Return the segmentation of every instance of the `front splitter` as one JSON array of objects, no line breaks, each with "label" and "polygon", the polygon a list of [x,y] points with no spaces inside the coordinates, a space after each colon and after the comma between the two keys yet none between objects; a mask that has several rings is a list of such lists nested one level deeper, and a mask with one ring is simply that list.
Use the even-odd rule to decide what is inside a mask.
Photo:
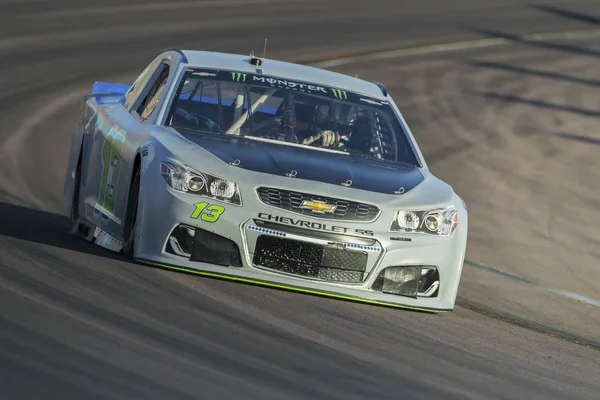
[{"label": "front splitter", "polygon": [[141,263],[161,268],[213,278],[239,282],[249,284],[302,293],[312,295],[337,299],[386,307],[438,314],[453,310],[443,310],[409,306],[362,298],[323,291],[308,289],[290,285],[286,285],[272,282],[247,278],[224,274],[197,270],[189,268],[165,264],[143,259],[137,258],[135,260]]}]

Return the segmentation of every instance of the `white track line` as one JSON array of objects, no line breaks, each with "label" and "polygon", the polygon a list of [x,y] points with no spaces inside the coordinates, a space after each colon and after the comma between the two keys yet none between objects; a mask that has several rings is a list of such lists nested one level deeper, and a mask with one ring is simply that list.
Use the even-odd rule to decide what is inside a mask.
[{"label": "white track line", "polygon": [[320,68],[328,68],[362,62],[396,58],[409,56],[429,54],[461,50],[484,48],[510,44],[514,44],[516,40],[526,42],[536,42],[545,41],[589,38],[600,36],[600,29],[588,29],[586,30],[578,30],[559,32],[554,32],[536,33],[520,35],[514,35],[515,39],[499,38],[491,38],[470,40],[403,48],[392,50],[378,52],[368,53],[361,55],[342,57],[315,62],[309,65]]}]

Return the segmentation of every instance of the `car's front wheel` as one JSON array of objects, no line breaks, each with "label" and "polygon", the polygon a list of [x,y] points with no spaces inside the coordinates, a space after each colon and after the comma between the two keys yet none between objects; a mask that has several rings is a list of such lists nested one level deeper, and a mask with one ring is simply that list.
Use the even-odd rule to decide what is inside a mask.
[{"label": "car's front wheel", "polygon": [[71,203],[71,210],[70,215],[73,226],[77,223],[77,220],[79,216],[79,208],[81,179],[82,159],[81,153],[78,158],[78,161],[75,174],[73,185],[73,189]]},{"label": "car's front wheel", "polygon": [[133,178],[128,198],[127,209],[124,225],[124,234],[123,236],[124,240],[122,252],[128,259],[133,259],[134,255],[134,247],[137,219],[139,198],[140,182],[141,175],[140,168],[137,168]]}]

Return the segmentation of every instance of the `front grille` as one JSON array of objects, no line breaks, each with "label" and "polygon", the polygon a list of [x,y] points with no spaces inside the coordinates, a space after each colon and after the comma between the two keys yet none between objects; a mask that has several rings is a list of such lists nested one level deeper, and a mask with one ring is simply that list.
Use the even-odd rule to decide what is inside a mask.
[{"label": "front grille", "polygon": [[342,249],[335,247],[265,235],[260,235],[257,239],[253,260],[253,264],[283,272],[330,281],[353,283],[362,282],[367,263],[367,253],[365,252]]},{"label": "front grille", "polygon": [[[273,188],[259,187],[257,192],[261,201],[266,204],[272,206],[313,217],[337,220],[356,221],[373,221],[379,215],[379,208],[373,205],[352,201],[328,197]],[[310,209],[301,208],[303,201],[319,201],[336,207],[333,212],[316,212]]]}]

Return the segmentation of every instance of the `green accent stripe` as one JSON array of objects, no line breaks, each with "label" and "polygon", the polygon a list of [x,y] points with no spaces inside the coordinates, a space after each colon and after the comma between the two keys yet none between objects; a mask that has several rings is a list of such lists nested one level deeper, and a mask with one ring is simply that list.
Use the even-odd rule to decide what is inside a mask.
[{"label": "green accent stripe", "polygon": [[223,279],[245,283],[269,287],[279,289],[326,297],[375,305],[389,307],[432,313],[442,313],[453,310],[442,310],[402,305],[350,296],[321,291],[274,283],[270,282],[217,273],[197,270],[188,268],[169,265],[143,259],[135,259],[139,262],[157,267],[195,274],[208,277]]}]

